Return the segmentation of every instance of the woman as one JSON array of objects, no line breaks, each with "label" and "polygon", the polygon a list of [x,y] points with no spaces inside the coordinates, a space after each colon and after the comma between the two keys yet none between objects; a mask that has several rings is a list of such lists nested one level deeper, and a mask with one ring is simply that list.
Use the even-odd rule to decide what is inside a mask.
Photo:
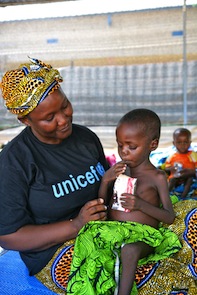
[{"label": "woman", "polygon": [[[97,199],[98,190],[102,176],[108,167],[100,141],[94,133],[85,127],[72,123],[73,108],[70,102],[62,90],[59,83],[63,81],[58,71],[36,59],[30,59],[30,63],[22,65],[16,70],[7,72],[3,77],[1,85],[3,97],[7,108],[11,113],[16,114],[18,118],[27,127],[7,145],[0,154],[0,244],[3,248],[19,251],[22,259],[28,268],[30,275],[35,275],[52,290],[61,295],[61,289],[57,288],[50,276],[51,268],[55,272],[54,260],[66,246],[72,244],[80,229],[89,221],[106,220],[106,208],[101,199]],[[56,276],[52,274],[53,280],[56,281]]]}]

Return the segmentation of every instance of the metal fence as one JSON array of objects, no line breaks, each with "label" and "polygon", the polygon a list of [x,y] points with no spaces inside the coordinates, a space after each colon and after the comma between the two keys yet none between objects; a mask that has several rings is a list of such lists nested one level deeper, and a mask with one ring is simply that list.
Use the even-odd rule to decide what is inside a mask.
[{"label": "metal fence", "polygon": [[[68,97],[72,102],[75,110],[74,115],[75,121],[87,125],[104,126],[115,125],[122,115],[132,109],[142,107],[154,110],[161,118],[163,124],[183,124],[183,63],[159,63],[157,64],[151,64],[124,66],[88,67],[70,67],[61,69],[62,76],[64,77],[63,88]],[[187,115],[189,124],[196,124],[197,118],[197,61],[188,62],[187,89]]]},{"label": "metal fence", "polygon": [[[79,67],[72,66],[61,68],[60,71],[64,79],[62,87],[66,94],[73,104],[74,110],[74,122],[90,126],[115,126],[122,115],[132,109],[144,107],[151,109],[159,115],[163,124],[169,124],[178,125],[183,124],[183,62],[173,62],[171,63],[164,63],[122,66]],[[188,124],[196,125],[197,119],[197,61],[189,61],[187,64],[187,114]],[[7,112],[3,106],[3,102],[1,99],[0,112],[0,124],[1,128],[18,125],[17,119]]]}]

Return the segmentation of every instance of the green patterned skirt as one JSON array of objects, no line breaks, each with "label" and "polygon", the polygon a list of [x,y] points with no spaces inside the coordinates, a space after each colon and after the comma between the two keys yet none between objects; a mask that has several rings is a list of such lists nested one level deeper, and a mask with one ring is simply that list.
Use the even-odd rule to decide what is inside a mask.
[{"label": "green patterned skirt", "polygon": [[[117,272],[119,275],[120,266],[119,259],[121,247],[124,244],[137,242],[141,241],[155,248],[154,253],[138,261],[140,266],[149,262],[154,262],[168,257],[181,249],[181,245],[177,236],[177,235],[168,229],[162,227],[158,230],[147,225],[143,225],[136,222],[100,221],[94,221],[85,225],[80,232],[75,242],[74,251],[74,255],[72,261],[70,276],[67,288],[67,294],[92,295],[113,295],[116,287],[116,282]],[[132,294],[136,294],[136,286],[134,286]]]},{"label": "green patterned skirt", "polygon": [[[134,223],[104,222],[91,222],[82,229],[76,243],[74,240],[67,242],[61,246],[43,270],[35,276],[42,282],[42,283],[57,294],[66,294],[66,288],[69,295],[86,294],[86,295],[99,294],[113,294],[116,284],[116,272],[122,269],[117,259],[122,243],[141,240],[155,247],[155,253],[144,259],[139,261],[139,265],[136,271],[135,282],[135,287],[132,294],[147,295],[197,295],[197,199],[181,201],[173,205],[176,216],[174,223],[170,226],[164,224],[158,231],[150,227]],[[73,251],[75,252],[73,259]],[[70,278],[68,283],[69,273]]]}]

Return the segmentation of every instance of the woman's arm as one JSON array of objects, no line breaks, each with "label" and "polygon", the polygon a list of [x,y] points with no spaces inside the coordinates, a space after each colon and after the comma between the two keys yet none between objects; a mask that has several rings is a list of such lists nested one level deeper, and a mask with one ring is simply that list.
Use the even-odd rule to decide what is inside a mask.
[{"label": "woman's arm", "polygon": [[103,199],[96,199],[89,202],[82,207],[78,216],[72,220],[66,221],[57,222],[52,224],[36,225],[25,225],[15,232],[7,235],[0,235],[0,245],[5,249],[11,250],[26,251],[39,251],[44,250],[50,247],[74,238],[76,237],[80,229],[89,221],[102,220],[106,220],[106,211],[107,209],[104,203]]}]

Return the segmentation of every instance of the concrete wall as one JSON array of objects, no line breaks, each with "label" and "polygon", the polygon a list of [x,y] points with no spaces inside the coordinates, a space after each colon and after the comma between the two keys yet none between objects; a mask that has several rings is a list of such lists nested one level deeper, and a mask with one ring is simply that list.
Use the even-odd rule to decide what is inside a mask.
[{"label": "concrete wall", "polygon": [[[78,65],[106,65],[129,64],[151,62],[180,61],[183,51],[183,37],[179,36],[172,36],[173,31],[181,31],[183,28],[183,16],[182,7],[169,9],[138,11],[132,12],[97,15],[77,17],[71,17],[9,22],[0,22],[0,55],[1,67],[0,71],[6,70],[16,64],[26,61],[28,55],[37,58],[49,61],[55,66],[63,67],[71,64]],[[187,55],[190,60],[197,60],[197,7],[189,7],[187,9]]]}]

